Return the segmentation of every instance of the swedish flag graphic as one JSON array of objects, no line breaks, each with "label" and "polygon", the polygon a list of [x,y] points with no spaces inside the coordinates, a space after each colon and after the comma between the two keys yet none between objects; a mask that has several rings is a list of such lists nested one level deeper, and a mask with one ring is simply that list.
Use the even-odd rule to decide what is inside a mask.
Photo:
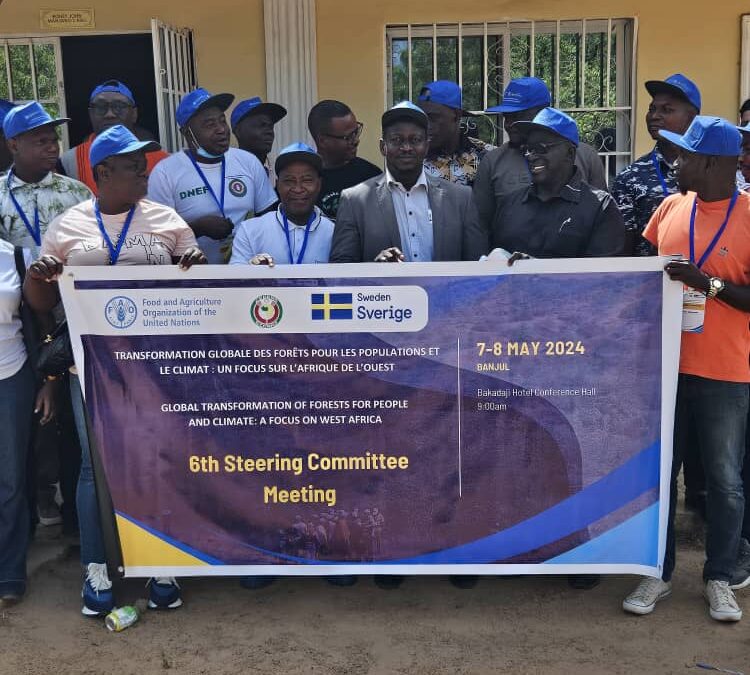
[{"label": "swedish flag graphic", "polygon": [[334,293],[326,292],[324,293],[315,293],[311,294],[311,316],[312,320],[351,320],[353,316],[352,293]]}]

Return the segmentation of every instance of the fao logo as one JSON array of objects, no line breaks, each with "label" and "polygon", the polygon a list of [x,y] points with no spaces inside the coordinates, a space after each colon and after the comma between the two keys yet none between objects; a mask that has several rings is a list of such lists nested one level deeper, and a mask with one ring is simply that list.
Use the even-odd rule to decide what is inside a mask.
[{"label": "fao logo", "polygon": [[251,305],[250,310],[251,318],[256,325],[262,328],[271,328],[279,324],[283,315],[283,310],[281,302],[273,296],[269,295],[262,295],[255,299]]},{"label": "fao logo", "polygon": [[121,330],[130,327],[135,321],[137,317],[137,308],[134,302],[130,299],[124,296],[116,296],[109,301],[105,307],[105,317],[110,325]]}]

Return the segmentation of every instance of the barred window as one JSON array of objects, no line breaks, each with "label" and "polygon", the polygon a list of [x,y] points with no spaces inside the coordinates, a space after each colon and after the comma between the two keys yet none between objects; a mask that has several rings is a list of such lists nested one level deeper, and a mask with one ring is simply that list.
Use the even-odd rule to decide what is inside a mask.
[{"label": "barred window", "polygon": [[[449,24],[391,25],[386,27],[387,57],[387,95],[389,106],[403,99],[416,100],[422,85],[438,78],[461,83],[465,109],[478,113],[501,102],[503,89],[511,79],[531,75],[544,79],[552,93],[553,105],[571,114],[577,121],[582,139],[595,147],[604,162],[608,178],[612,177],[632,160],[632,134],[635,20],[626,18],[545,21],[519,21]],[[472,135],[499,144],[503,139],[501,120],[496,115],[463,119]]]},{"label": "barred window", "polygon": [[[62,80],[59,38],[0,38],[0,97],[18,103],[38,100],[52,116],[65,116],[65,102],[62,87],[58,85]],[[56,129],[63,142],[63,147],[67,148],[67,127],[63,125]]]}]

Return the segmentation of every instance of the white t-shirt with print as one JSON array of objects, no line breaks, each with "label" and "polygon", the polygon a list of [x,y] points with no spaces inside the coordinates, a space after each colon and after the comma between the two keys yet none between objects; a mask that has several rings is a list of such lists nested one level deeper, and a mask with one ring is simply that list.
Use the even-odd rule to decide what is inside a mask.
[{"label": "white t-shirt with print", "polygon": [[[17,272],[13,245],[0,239],[0,380],[6,379],[16,374],[22,367],[26,361],[27,355],[23,337],[20,312],[21,294],[21,280]],[[27,268],[31,262],[31,256],[28,250],[24,248],[24,257]]]},{"label": "white t-shirt with print", "polygon": [[[172,257],[181,257],[188,248],[196,245],[194,232],[173,209],[143,198],[137,205],[116,264],[125,265],[172,264]],[[71,208],[52,222],[42,240],[41,255],[51,254],[67,265],[108,265],[110,252],[98,225],[93,206],[93,200],[88,200]],[[128,214],[102,214],[103,225],[113,245],[117,244]]]},{"label": "white t-shirt with print", "polygon": [[[198,162],[201,170],[217,198],[220,202],[222,186],[224,190],[224,215],[234,223],[235,227],[241,222],[264,210],[277,201],[277,196],[260,161],[251,153],[231,147],[225,155],[225,184],[221,186],[221,162],[211,163]],[[187,223],[208,215],[222,216],[221,210],[200,176],[187,153],[183,151],[172,155],[158,164],[150,174],[148,193],[150,199],[174,208]],[[201,236],[197,242],[206,255],[209,263],[218,264],[226,261],[226,253],[231,239],[217,240]]]}]

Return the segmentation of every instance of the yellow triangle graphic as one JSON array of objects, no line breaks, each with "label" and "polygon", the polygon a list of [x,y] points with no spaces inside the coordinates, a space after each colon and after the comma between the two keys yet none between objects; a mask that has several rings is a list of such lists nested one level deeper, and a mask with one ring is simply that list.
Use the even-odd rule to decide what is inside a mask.
[{"label": "yellow triangle graphic", "polygon": [[125,518],[116,514],[116,518],[122,550],[125,567],[150,566],[195,566],[200,565],[207,566],[207,563],[185,552],[143,529]]}]

